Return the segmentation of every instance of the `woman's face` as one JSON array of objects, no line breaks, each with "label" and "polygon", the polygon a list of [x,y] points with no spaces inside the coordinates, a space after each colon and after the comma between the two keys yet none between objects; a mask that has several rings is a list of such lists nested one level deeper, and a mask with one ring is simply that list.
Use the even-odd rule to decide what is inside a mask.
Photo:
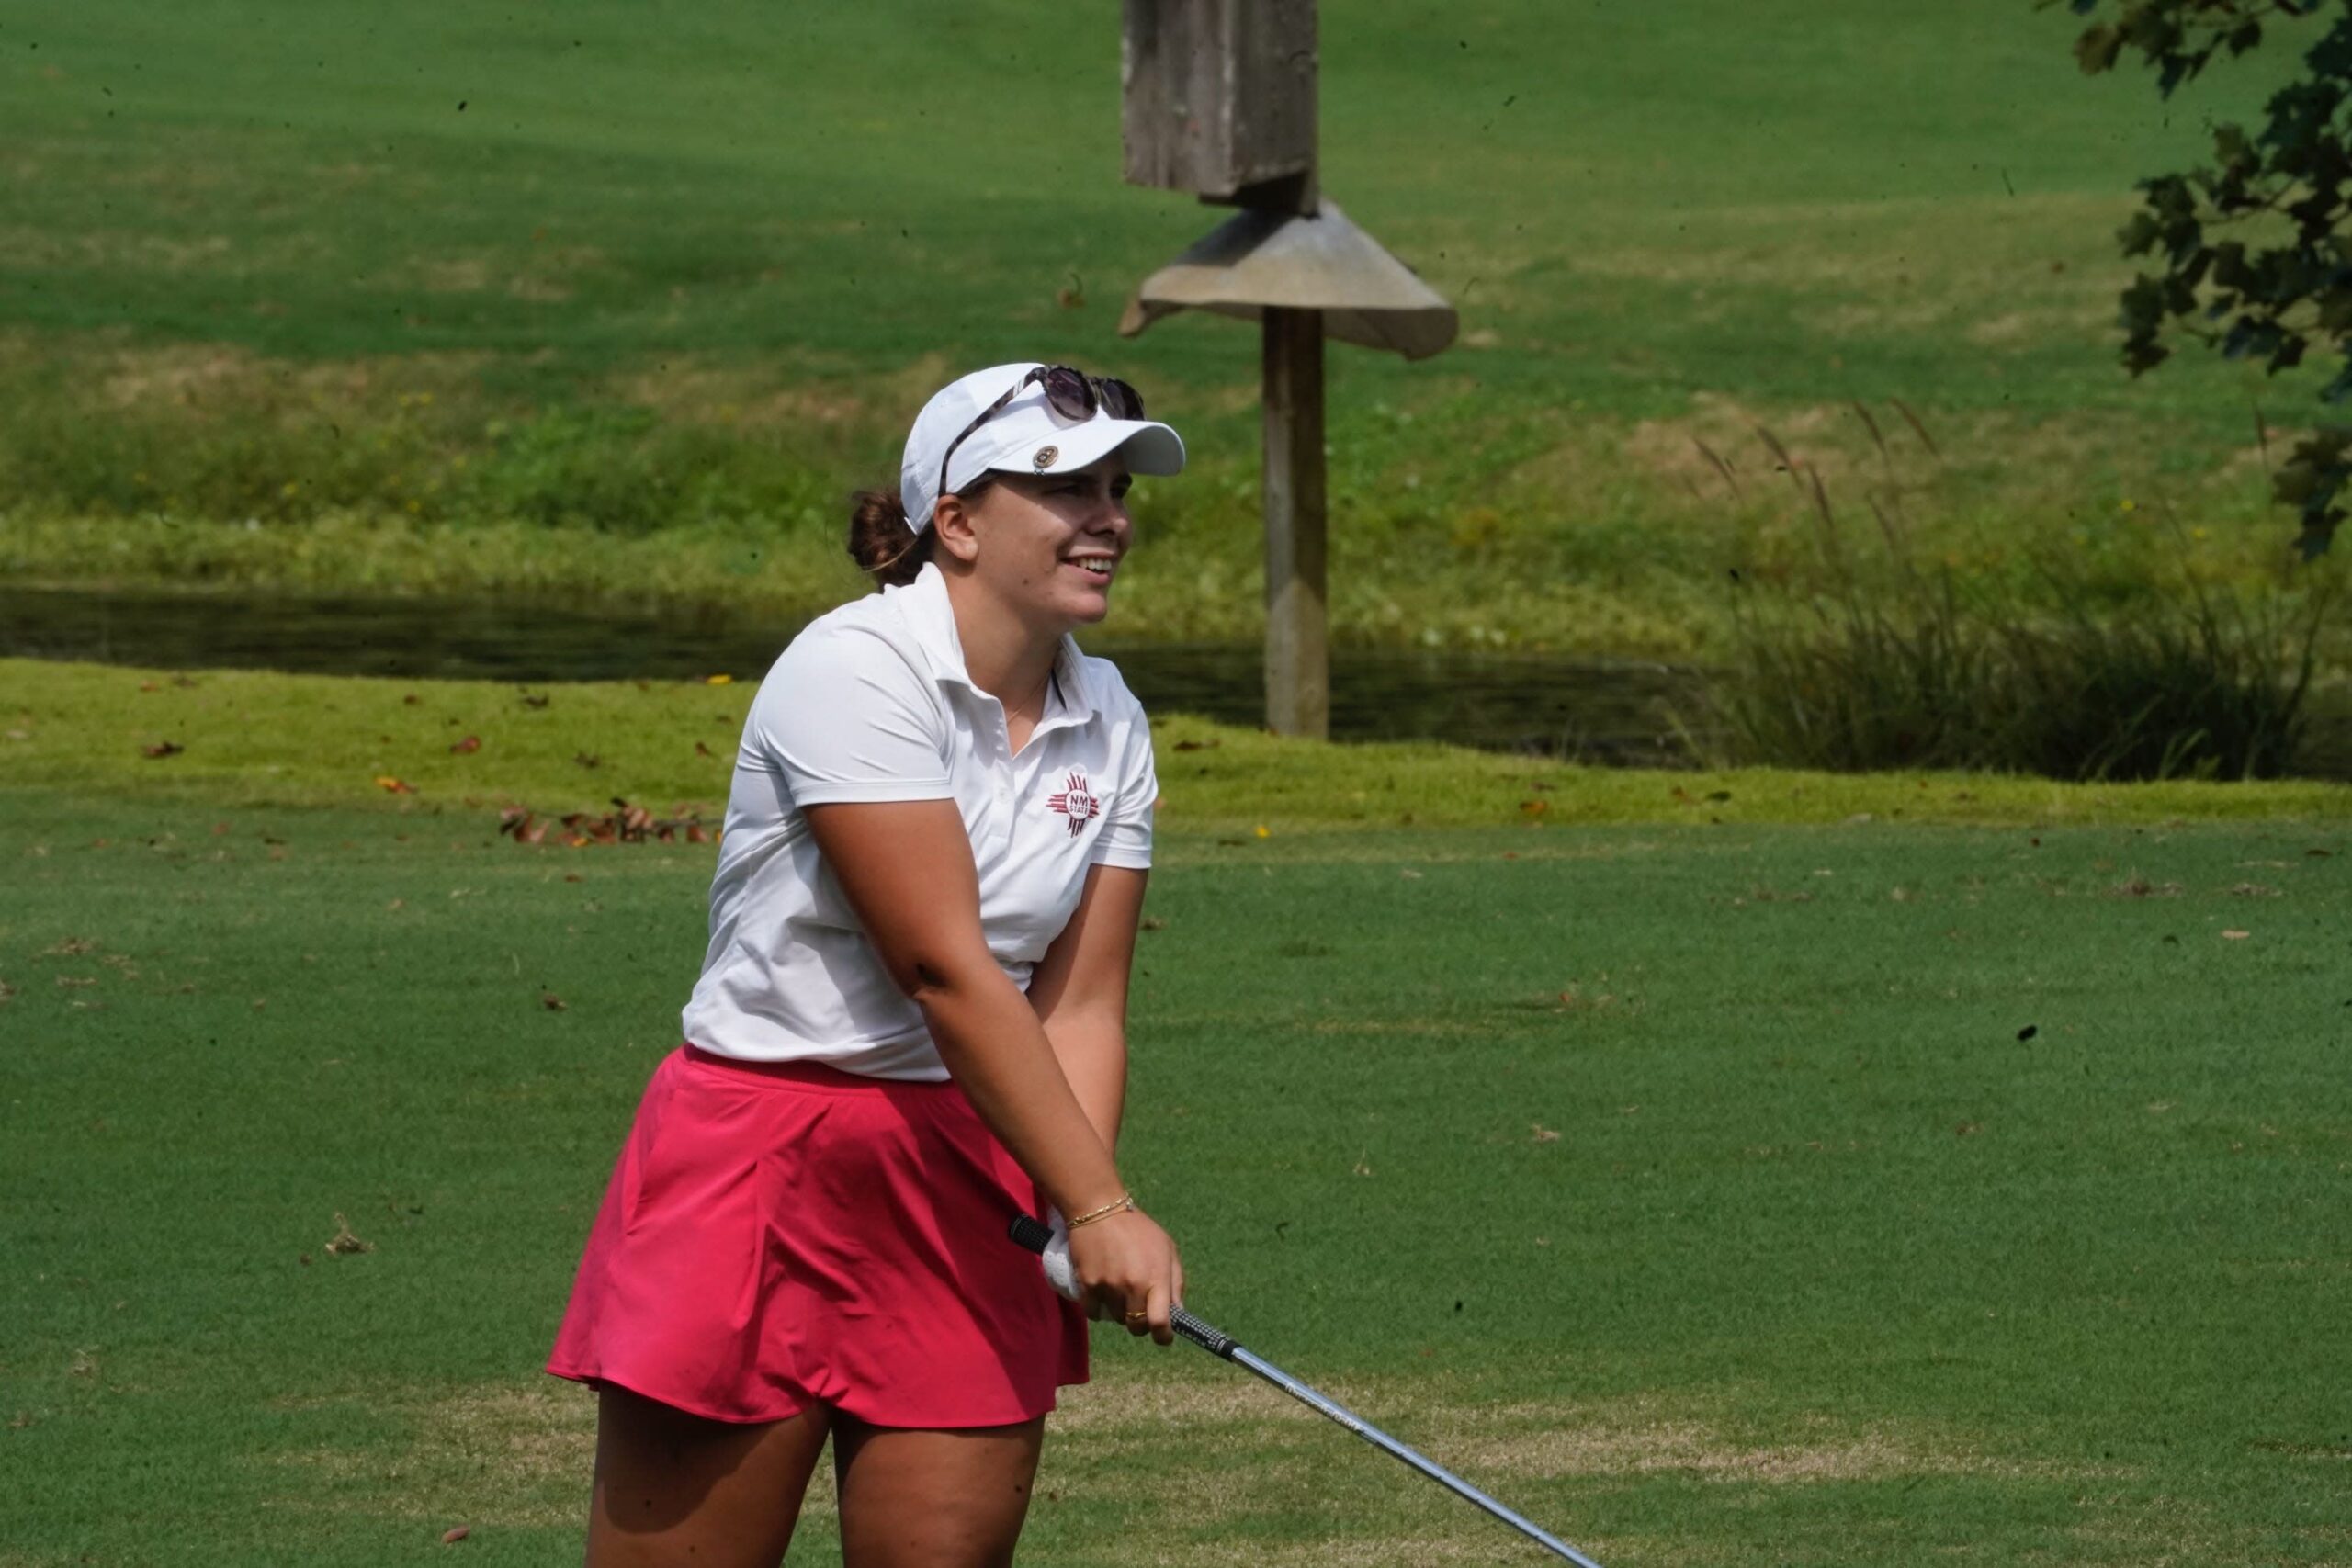
[{"label": "woman's face", "polygon": [[941,542],[967,562],[975,579],[1029,625],[1053,634],[1102,621],[1108,612],[1110,589],[1132,538],[1133,524],[1124,502],[1132,480],[1125,463],[1114,454],[1082,470],[1055,475],[1002,474],[969,504],[967,528],[958,529],[949,518]]}]

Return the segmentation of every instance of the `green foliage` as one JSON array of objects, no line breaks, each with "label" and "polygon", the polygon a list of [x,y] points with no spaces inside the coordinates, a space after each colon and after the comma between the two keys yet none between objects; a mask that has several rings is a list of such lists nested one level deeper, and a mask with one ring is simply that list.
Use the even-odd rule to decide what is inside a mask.
[{"label": "green foliage", "polygon": [[2045,547],[2026,578],[1969,571],[1922,557],[1893,496],[1871,499],[1881,525],[1875,548],[1857,548],[1816,481],[1807,487],[1816,525],[1812,558],[1779,579],[1733,572],[1734,653],[1710,689],[1710,710],[1728,761],[1844,771],[1927,767],[2031,773],[2062,779],[2276,778],[2293,770],[2308,727],[2308,704],[2324,633],[2343,596],[2344,574],[2317,568],[2301,584],[2242,592],[2200,581],[2190,563],[2177,566],[2174,579],[2120,605],[2102,602],[2096,560]]},{"label": "green foliage", "polygon": [[[2121,294],[2122,361],[2136,377],[2169,357],[2168,336],[2191,337],[2231,359],[2260,363],[2270,375],[2294,368],[2317,346],[2341,362],[2318,395],[2331,407],[2352,396],[2352,6],[2346,6],[2303,56],[2301,74],[2271,96],[2256,130],[2229,120],[2213,126],[2210,164],[2142,181],[2144,207],[2118,233],[2125,254],[2155,257],[2160,270],[2141,273]],[[2308,18],[2323,9],[2321,0],[2113,0],[2117,14],[2090,27],[2076,40],[2076,57],[2087,74],[2111,70],[2127,49],[2141,54],[2167,98],[2220,56],[2241,56],[2263,43],[2267,22]],[[2346,513],[2339,497],[2352,479],[2352,430],[2334,426],[2303,441],[2276,478],[2274,494],[2302,519],[2299,545],[2306,558],[2325,551]],[[2109,0],[2067,0],[2077,15],[2099,14]]]}]

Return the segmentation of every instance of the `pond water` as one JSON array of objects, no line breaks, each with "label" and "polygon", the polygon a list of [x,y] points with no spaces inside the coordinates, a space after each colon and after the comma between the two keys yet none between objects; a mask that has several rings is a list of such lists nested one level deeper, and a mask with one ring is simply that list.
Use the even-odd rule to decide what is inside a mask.
[{"label": "pond water", "polygon": [[[0,587],[0,656],[103,661],[161,668],[268,668],[288,671],[527,682],[762,676],[797,626],[712,619],[634,617],[535,606],[405,598],[319,598]],[[1624,765],[1684,765],[1690,761],[1673,714],[1695,709],[1696,674],[1657,663],[1340,648],[1332,654],[1332,733],[1337,739],[1431,739],[1484,748]],[[1192,712],[1245,726],[1263,722],[1262,665],[1255,646],[1131,644],[1080,639],[1090,651],[1111,657],[1148,710]]]}]

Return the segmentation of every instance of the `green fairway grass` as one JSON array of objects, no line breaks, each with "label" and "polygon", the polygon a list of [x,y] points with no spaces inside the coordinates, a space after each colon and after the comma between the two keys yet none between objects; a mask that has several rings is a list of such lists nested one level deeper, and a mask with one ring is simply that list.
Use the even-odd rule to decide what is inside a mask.
[{"label": "green fairway grass", "polygon": [[[1255,339],[1231,322],[1180,318],[1129,344],[1114,333],[1125,292],[1222,213],[1119,182],[1116,17],[1046,27],[1026,7],[875,6],[786,12],[729,0],[661,17],[610,1],[498,14],[434,0],[390,20],[354,2],[27,3],[0,29],[0,125],[12,199],[0,222],[0,570],[22,578],[470,591],[803,613],[850,592],[839,545],[845,491],[888,479],[920,398],[957,368],[1032,355],[1118,367],[1188,434],[1194,469],[1139,497],[1147,543],[1121,591],[1125,632],[1245,637],[1257,626]],[[2069,16],[1999,0],[1889,11],[1867,1],[1485,6],[1461,17],[1404,0],[1364,0],[1322,17],[1324,183],[1335,198],[1461,306],[1462,344],[1423,367],[1342,347],[1331,359],[1334,618],[1341,637],[1689,654],[1720,650],[1724,567],[1787,568],[1809,523],[1755,432],[1770,426],[1858,518],[1869,496],[1905,493],[1928,556],[2022,581],[2037,548],[2074,558],[2119,594],[2152,592],[2189,529],[2201,572],[2250,584],[2278,566],[2290,528],[2265,506],[2264,468],[2311,415],[2308,377],[2274,381],[2189,356],[2137,384],[2116,368],[2112,298],[2130,275],[2112,244],[2137,178],[2194,156],[2207,118],[2245,114],[2286,67],[2297,35],[2162,104],[2136,79],[2077,77]]]},{"label": "green fairway grass", "polygon": [[[2352,841],[2342,818],[2064,827],[1635,825],[1165,838],[1137,961],[1128,1175],[1185,1246],[1194,1308],[1611,1564],[2332,1563],[2352,1550],[2341,1382],[2352,1296],[2342,1203],[2352,1149]],[[376,1564],[421,1559],[461,1524],[469,1562],[576,1562],[592,1417],[587,1396],[537,1373],[593,1206],[642,1077],[668,1045],[702,946],[707,847],[516,850],[468,813],[94,794],[14,783],[0,790],[0,1179],[8,1194],[0,1290],[0,1562]],[[1025,1555],[1044,1564],[1534,1562],[1493,1523],[1189,1348],[1156,1353],[1104,1332],[1096,1377],[1056,1419]],[[831,1556],[820,1508],[793,1560]],[[370,1251],[331,1254],[338,1216]]]}]

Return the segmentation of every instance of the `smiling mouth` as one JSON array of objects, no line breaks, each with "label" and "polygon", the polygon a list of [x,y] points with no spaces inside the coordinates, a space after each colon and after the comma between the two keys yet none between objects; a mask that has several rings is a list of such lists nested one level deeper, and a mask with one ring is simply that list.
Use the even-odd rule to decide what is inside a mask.
[{"label": "smiling mouth", "polygon": [[1091,576],[1106,582],[1113,574],[1115,562],[1110,558],[1072,558],[1069,563]]}]

